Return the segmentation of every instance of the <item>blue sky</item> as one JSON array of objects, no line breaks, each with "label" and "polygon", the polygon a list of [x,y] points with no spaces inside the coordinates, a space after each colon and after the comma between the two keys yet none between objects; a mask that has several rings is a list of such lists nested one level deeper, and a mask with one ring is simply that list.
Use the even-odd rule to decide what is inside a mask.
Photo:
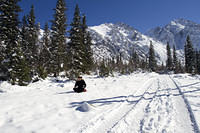
[{"label": "blue sky", "polygon": [[[80,9],[82,14],[86,14],[87,18],[87,22],[89,26],[98,25],[104,23],[113,23],[122,22],[132,26],[142,32],[146,31],[157,26],[162,26],[168,23],[172,20],[178,18],[183,18],[191,20],[195,22],[200,23],[200,0],[66,0],[68,11],[67,9],[68,24],[70,24],[73,16],[75,4],[79,4]],[[57,0],[22,0],[20,3],[22,10],[21,16],[28,13],[32,4],[35,6],[35,13],[37,21],[41,23],[41,26],[43,26],[45,22],[49,22],[52,18],[54,11],[51,9],[55,8]]]}]

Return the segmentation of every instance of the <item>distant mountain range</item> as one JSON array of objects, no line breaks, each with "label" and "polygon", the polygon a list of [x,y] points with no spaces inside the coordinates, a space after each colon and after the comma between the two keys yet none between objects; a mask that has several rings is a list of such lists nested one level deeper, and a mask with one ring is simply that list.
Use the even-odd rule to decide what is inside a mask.
[{"label": "distant mountain range", "polygon": [[150,44],[150,40],[154,46],[156,53],[156,57],[157,59],[160,63],[165,61],[166,59],[166,49],[164,45],[160,42],[152,38],[145,35],[134,29],[134,28],[122,23],[113,24],[111,23],[108,23],[97,26],[89,27],[89,31],[91,34],[93,41],[94,44],[93,48],[95,55],[96,59],[109,58],[115,57],[120,54],[121,54],[124,60],[128,60],[134,49],[136,51],[140,57],[141,58],[145,59],[148,55],[149,48]]},{"label": "distant mountain range", "polygon": [[94,53],[96,59],[109,58],[115,57],[121,53],[124,59],[128,60],[133,50],[136,50],[140,57],[144,59],[148,56],[150,40],[154,46],[156,57],[160,64],[166,62],[166,45],[168,41],[171,46],[175,45],[176,46],[178,58],[183,61],[184,59],[184,49],[185,41],[188,34],[190,37],[194,47],[200,49],[200,24],[198,24],[189,20],[181,19],[177,19],[172,21],[168,24],[163,27],[158,27],[154,28],[143,34],[132,27],[128,25],[121,23],[114,24],[110,23],[107,23],[96,26],[89,27],[89,31],[92,37],[94,45],[93,47]]},{"label": "distant mountain range", "polygon": [[[172,21],[168,24],[162,27],[157,27],[150,30],[144,34],[138,31],[134,28],[126,24],[122,23],[117,23],[115,24],[111,23],[107,23],[96,26],[92,26],[87,29],[91,35],[93,44],[92,48],[94,53],[95,60],[100,60],[115,57],[121,54],[124,61],[128,60],[134,49],[137,52],[140,58],[145,60],[148,56],[150,41],[153,44],[155,51],[156,58],[159,64],[163,63],[165,64],[167,58],[166,53],[166,45],[168,41],[171,46],[175,45],[177,50],[177,55],[180,60],[184,61],[184,48],[185,42],[187,35],[190,35],[193,44],[195,48],[200,48],[200,24],[198,24],[189,20],[181,19],[177,19]],[[40,39],[43,34],[43,30],[41,30],[41,34]],[[69,39],[66,40],[70,41]]]},{"label": "distant mountain range", "polygon": [[157,27],[152,29],[145,34],[155,39],[159,41],[160,41],[165,44],[166,44],[168,41],[171,46],[175,45],[177,49],[184,49],[185,42],[187,35],[190,35],[190,37],[194,47],[196,48],[200,48],[200,24],[198,24],[189,20],[181,19],[177,19],[170,22],[170,23],[163,27]]}]

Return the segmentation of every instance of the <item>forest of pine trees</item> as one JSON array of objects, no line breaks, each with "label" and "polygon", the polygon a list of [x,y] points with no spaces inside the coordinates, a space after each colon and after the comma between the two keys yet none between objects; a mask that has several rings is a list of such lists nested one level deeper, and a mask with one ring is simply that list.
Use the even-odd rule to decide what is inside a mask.
[{"label": "forest of pine trees", "polygon": [[[39,40],[40,32],[40,25],[36,21],[34,10],[34,6],[32,5],[29,13],[22,18],[22,21],[19,20],[19,13],[21,12],[21,8],[18,4],[20,0],[2,0],[0,3],[0,52],[0,75],[1,80],[7,80],[13,84],[23,85],[27,85],[32,82],[38,81],[40,78],[44,79],[48,76],[52,76],[56,77],[61,76],[66,76],[73,79],[78,75],[87,73],[88,75],[93,68],[93,53],[91,47],[91,38],[89,32],[87,31],[86,16],[81,16],[78,5],[76,6],[73,21],[70,26],[71,26],[69,38],[67,35],[67,17],[66,12],[67,8],[65,0],[57,0],[56,6],[54,10],[53,19],[51,22],[51,31],[47,22],[46,25],[45,23],[43,36]],[[71,39],[69,43],[67,43],[67,38]]]},{"label": "forest of pine trees", "polygon": [[[162,65],[158,66],[153,44],[150,41],[150,47],[145,59],[140,57],[135,49],[133,49],[128,61],[124,61],[122,53],[119,52],[118,56],[114,57],[111,59],[103,59],[99,62],[93,58],[92,43],[92,39],[87,29],[87,20],[86,16],[81,14],[78,4],[75,8],[73,19],[70,25],[67,25],[67,5],[65,0],[57,0],[57,2],[54,10],[53,19],[50,26],[47,22],[44,27],[44,32],[41,39],[39,39],[40,33],[40,24],[36,20],[34,10],[34,6],[32,5],[28,14],[23,17],[21,21],[18,14],[22,11],[18,3],[21,0],[1,0],[0,3],[0,80],[8,80],[11,84],[26,85],[32,82],[37,82],[40,78],[44,79],[48,76],[58,77],[59,76],[65,76],[72,80],[81,74],[89,74],[92,72],[96,72],[102,77],[111,75],[115,72],[122,74],[129,74],[139,69],[158,72],[161,70],[173,71],[176,73],[185,72],[195,74],[200,74],[200,51],[194,49],[189,36],[187,37],[184,49],[185,53],[185,66],[178,60],[175,45],[172,52],[168,42],[166,46],[167,54],[166,66]],[[67,29],[69,26],[69,31]],[[69,32],[68,36],[67,32]]]}]

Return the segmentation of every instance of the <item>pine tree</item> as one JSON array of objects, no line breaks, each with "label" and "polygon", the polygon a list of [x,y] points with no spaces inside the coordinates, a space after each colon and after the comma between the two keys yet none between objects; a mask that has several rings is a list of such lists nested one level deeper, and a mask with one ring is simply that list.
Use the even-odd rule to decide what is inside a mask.
[{"label": "pine tree", "polygon": [[29,42],[28,43],[29,39],[28,41],[29,36],[28,29],[27,17],[25,15],[22,20],[22,33],[21,31],[22,43],[21,41],[22,45],[22,49],[25,56],[27,56],[27,54],[29,50],[28,51],[29,46],[28,48]]},{"label": "pine tree", "polygon": [[173,69],[176,74],[178,71],[178,63],[176,51],[175,45],[173,45]]},{"label": "pine tree", "polygon": [[178,72],[177,70],[178,73],[183,73],[184,71],[184,69],[180,60],[178,62],[178,70],[177,68]]},{"label": "pine tree", "polygon": [[194,51],[192,43],[188,34],[186,41],[186,43],[184,47],[185,55],[185,69],[187,73],[194,73],[194,63],[195,65],[194,61],[195,61],[194,55]]},{"label": "pine tree", "polygon": [[15,67],[13,69],[12,75],[17,78],[12,78],[11,83],[14,84],[16,83],[17,84],[21,86],[25,86],[29,84],[31,80],[30,69],[28,65],[28,63],[23,55],[22,49],[21,48],[19,44],[16,49],[16,53],[17,57],[16,55],[17,60],[15,60]]},{"label": "pine tree", "polygon": [[199,52],[196,48],[195,53],[195,72],[196,74],[200,74],[200,50]]},{"label": "pine tree", "polygon": [[135,68],[134,67],[134,63],[131,57],[130,56],[128,63],[129,72],[131,73],[134,72]]},{"label": "pine tree", "polygon": [[200,74],[200,49],[197,53],[197,73]]},{"label": "pine tree", "polygon": [[167,47],[166,45],[167,53],[167,57],[166,66],[168,70],[172,70],[172,62],[171,49],[168,41],[167,43]]},{"label": "pine tree", "polygon": [[43,78],[44,80],[47,76],[49,72],[50,74],[51,69],[50,71],[51,67],[48,65],[50,64],[50,60],[49,57],[51,57],[51,54],[49,50],[50,44],[50,32],[48,27],[48,23],[46,23],[44,27],[44,34],[42,38],[42,42],[41,45],[42,43],[39,59],[39,77]]},{"label": "pine tree", "polygon": [[83,56],[82,60],[83,59],[82,63],[83,61],[83,66],[82,71],[83,73],[87,73],[92,70],[92,68],[94,63],[93,58],[93,53],[91,48],[92,44],[92,40],[90,36],[90,34],[87,30],[88,26],[87,28],[86,20],[86,16],[83,16],[82,23],[82,31],[83,39],[83,43],[82,47],[83,45],[82,51],[83,51],[82,55],[83,53],[82,58]]},{"label": "pine tree", "polygon": [[139,62],[139,57],[136,51],[134,49],[133,51],[132,58],[133,62],[135,65],[136,70],[138,67],[139,69],[140,60]]},{"label": "pine tree", "polygon": [[152,41],[150,42],[149,55],[149,69],[152,71],[156,71],[157,63],[155,57],[154,47],[153,46]]},{"label": "pine tree", "polygon": [[66,64],[66,59],[65,61],[67,55],[66,38],[66,33],[67,23],[66,25],[67,20],[66,13],[65,13],[67,9],[66,6],[65,0],[58,0],[57,2],[55,11],[54,16],[54,21],[53,19],[52,24],[51,31],[52,29],[51,42],[50,51],[52,56],[51,57],[51,62],[52,72],[56,78],[59,74],[59,72],[64,71],[64,68]]},{"label": "pine tree", "polygon": [[26,40],[27,44],[27,50],[25,52],[26,60],[28,61],[30,69],[31,69],[31,76],[33,77],[38,75],[38,69],[37,71],[38,66],[38,62],[37,61],[39,60],[38,55],[38,31],[39,33],[35,20],[34,6],[32,4],[31,9],[28,16],[27,17],[27,31],[26,36],[27,36],[25,40]]},{"label": "pine tree", "polygon": [[2,40],[5,50],[3,50],[4,60],[3,64],[2,64],[6,70],[5,70],[8,75],[7,76],[9,80],[12,84],[27,85],[30,79],[28,72],[30,70],[26,69],[26,62],[24,59],[23,54],[21,48],[20,42],[21,38],[20,37],[19,23],[18,15],[21,10],[19,4],[18,6],[18,2],[21,0],[1,0],[0,3],[0,40]]},{"label": "pine tree", "polygon": [[105,63],[105,62],[104,58],[103,60],[100,64],[99,71],[99,76],[102,77],[108,77],[109,75],[109,70]]},{"label": "pine tree", "polygon": [[[0,68],[3,68],[2,67],[2,63],[4,59],[4,54],[3,56],[4,53],[4,49],[3,51],[4,47],[3,49],[3,43],[0,39]],[[0,72],[2,72],[1,69],[0,70]]]},{"label": "pine tree", "polygon": [[136,69],[140,67],[140,64],[139,57],[136,51],[135,51],[133,48],[132,53],[130,56],[129,65],[128,64],[130,72],[132,72],[136,70]]},{"label": "pine tree", "polygon": [[122,60],[122,53],[120,53],[116,58],[116,66],[117,70],[116,68],[117,72],[122,73],[123,73],[123,66],[124,64]]},{"label": "pine tree", "polygon": [[84,55],[83,46],[83,38],[82,25],[81,21],[80,12],[78,5],[77,4],[75,9],[73,21],[71,24],[70,34],[69,51],[69,55],[70,59],[69,60],[69,64],[68,64],[70,69],[69,73],[69,77],[72,79],[78,76],[82,71],[84,66],[83,66],[84,64],[82,55]]},{"label": "pine tree", "polygon": [[5,48],[2,41],[0,39],[0,74],[1,72],[0,76],[0,80],[6,80],[7,78],[7,70],[4,64],[5,56]]}]

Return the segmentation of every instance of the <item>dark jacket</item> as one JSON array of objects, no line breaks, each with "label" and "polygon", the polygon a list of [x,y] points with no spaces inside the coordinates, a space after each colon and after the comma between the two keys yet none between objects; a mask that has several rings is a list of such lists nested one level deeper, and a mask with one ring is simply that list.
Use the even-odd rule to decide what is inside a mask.
[{"label": "dark jacket", "polygon": [[84,80],[79,80],[81,81],[76,81],[74,88],[74,91],[77,92],[83,92],[86,87],[86,84]]}]

